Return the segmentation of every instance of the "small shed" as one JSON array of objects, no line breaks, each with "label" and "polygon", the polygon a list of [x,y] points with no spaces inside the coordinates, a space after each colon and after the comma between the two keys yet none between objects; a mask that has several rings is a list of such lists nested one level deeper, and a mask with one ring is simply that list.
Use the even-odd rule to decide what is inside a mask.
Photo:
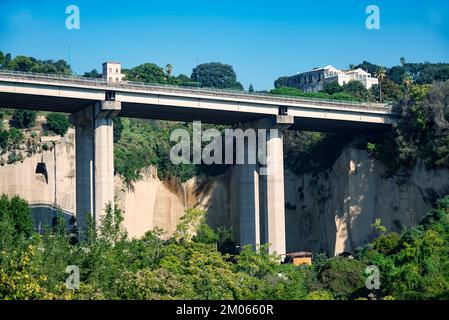
[{"label": "small shed", "polygon": [[285,263],[292,263],[295,265],[312,265],[312,261],[313,255],[311,252],[295,252],[293,253],[289,253],[287,254],[285,259]]}]

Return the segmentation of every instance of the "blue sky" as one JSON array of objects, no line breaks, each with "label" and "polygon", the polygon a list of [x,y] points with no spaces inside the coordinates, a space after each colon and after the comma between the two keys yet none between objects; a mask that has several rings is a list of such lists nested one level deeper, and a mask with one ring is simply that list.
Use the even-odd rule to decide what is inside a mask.
[{"label": "blue sky", "polygon": [[[22,54],[44,59],[68,59],[70,46],[71,65],[76,72],[81,74],[94,68],[100,69],[101,63],[107,60],[118,60],[127,68],[146,62],[153,62],[163,66],[167,63],[173,64],[175,74],[183,73],[190,74],[198,59],[200,63],[215,61],[231,64],[245,87],[252,83],[256,89],[272,88],[274,79],[283,75],[290,75],[316,67],[331,64],[341,69],[364,60],[388,66],[396,65],[402,55],[410,62],[449,62],[449,0],[398,0],[291,1],[183,0],[106,1],[102,0],[38,1],[0,0],[0,50],[17,55]],[[365,8],[372,3],[380,8],[381,30],[369,30],[365,28]],[[69,30],[65,29],[66,7],[73,4],[80,8],[81,30]]]}]

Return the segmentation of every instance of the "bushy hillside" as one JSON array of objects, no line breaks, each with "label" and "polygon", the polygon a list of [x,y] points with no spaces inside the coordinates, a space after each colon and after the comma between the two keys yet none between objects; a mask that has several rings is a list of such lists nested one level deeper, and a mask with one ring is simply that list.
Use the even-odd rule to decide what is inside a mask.
[{"label": "bushy hillside", "polygon": [[[403,234],[389,234],[378,220],[373,226],[380,235],[373,242],[346,257],[327,258],[323,255],[316,255],[312,267],[278,263],[279,257],[267,254],[263,245],[257,253],[248,248],[238,253],[226,230],[212,230],[205,224],[204,213],[198,210],[188,210],[171,239],[161,240],[162,230],[149,231],[143,238],[130,240],[121,227],[122,213],[108,208],[100,229],[94,229],[91,224],[85,231],[88,239],[78,244],[65,229],[65,223],[62,217],[43,235],[33,233],[29,208],[24,200],[2,196],[0,200],[0,299],[221,299],[281,299],[285,300],[330,299],[449,299],[449,197],[442,199],[419,226],[405,230]],[[80,285],[78,290],[67,289],[65,285],[68,275],[66,271],[67,266],[77,266],[80,272]],[[365,284],[370,275],[365,267],[375,265],[380,271],[380,290],[367,290]]]}]

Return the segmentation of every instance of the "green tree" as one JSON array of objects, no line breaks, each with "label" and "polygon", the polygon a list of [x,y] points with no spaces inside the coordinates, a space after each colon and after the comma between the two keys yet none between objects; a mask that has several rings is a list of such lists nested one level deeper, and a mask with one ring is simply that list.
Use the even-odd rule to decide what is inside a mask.
[{"label": "green tree", "polygon": [[386,70],[384,67],[380,67],[377,71],[376,74],[377,79],[378,77],[379,83],[379,100],[382,104],[383,101],[382,92],[382,84],[386,77]]},{"label": "green tree", "polygon": [[23,133],[20,129],[15,128],[11,128],[9,131],[9,143],[15,148],[16,148],[25,141],[25,137]]},{"label": "green tree", "polygon": [[214,62],[211,63],[201,64],[194,68],[191,75],[191,80],[200,83],[200,87],[209,87],[223,89],[234,89],[243,90],[243,86],[237,81],[237,77],[232,66],[225,64]]},{"label": "green tree", "polygon": [[25,56],[18,56],[9,62],[7,67],[12,70],[26,72],[30,72],[35,65],[36,64],[35,60]]},{"label": "green tree", "polygon": [[9,139],[9,132],[6,130],[0,129],[0,149],[4,149],[3,150],[7,148]]},{"label": "green tree", "polygon": [[364,86],[360,81],[352,80],[347,83],[343,85],[343,92],[344,92],[351,95],[355,97],[361,101],[367,101],[369,98],[369,93],[365,86]]},{"label": "green tree", "polygon": [[31,236],[33,229],[33,225],[31,217],[31,212],[27,202],[17,196],[10,198],[3,194],[0,198],[0,220],[6,219],[9,217],[12,221],[15,232],[15,237],[20,237],[22,236],[27,237]]},{"label": "green tree", "polygon": [[[388,79],[385,79],[382,83],[382,101],[396,102],[400,100],[400,99],[404,97],[404,92],[401,86],[395,83],[395,82]],[[375,85],[370,89],[373,96],[379,101],[380,101],[380,85]]]},{"label": "green tree", "polygon": [[279,78],[274,82],[274,87],[277,88],[289,87],[289,81],[290,77],[284,76]]},{"label": "green tree", "polygon": [[172,76],[173,69],[173,65],[169,64],[166,64],[165,69],[165,71],[169,78],[170,77]]},{"label": "green tree", "polygon": [[355,67],[352,69],[356,69],[360,68],[373,75],[377,72],[376,71],[382,66],[377,65],[367,61],[363,61],[361,64],[354,66]]},{"label": "green tree", "polygon": [[114,143],[118,143],[121,137],[124,127],[122,119],[118,117],[117,117],[113,119],[113,129],[114,139],[113,137]]},{"label": "green tree", "polygon": [[3,66],[4,62],[5,64],[6,58],[3,52],[0,50],[0,66]]},{"label": "green tree", "polygon": [[333,293],[338,298],[349,298],[359,290],[365,286],[365,282],[363,274],[365,268],[363,262],[354,259],[338,258],[333,258],[327,262],[319,273],[318,277],[321,284],[324,289]]},{"label": "green tree", "polygon": [[252,84],[250,84],[248,91],[249,93],[253,93],[254,92],[254,88]]},{"label": "green tree", "polygon": [[155,64],[151,63],[146,63],[135,67],[129,70],[124,72],[126,76],[126,80],[133,81],[143,82],[148,83],[166,83],[167,81],[164,70],[160,67]]},{"label": "green tree", "polygon": [[17,109],[19,110],[15,110],[10,121],[10,125],[15,128],[21,129],[30,128],[34,126],[36,122],[37,115],[37,111],[29,110]]},{"label": "green tree", "polygon": [[374,223],[371,225],[378,234],[381,235],[385,234],[387,231],[386,227],[382,225],[381,218],[376,218]]},{"label": "green tree", "polygon": [[410,73],[406,73],[403,78],[403,82],[402,82],[406,89],[409,89],[410,87],[413,83],[413,77]]},{"label": "green tree", "polygon": [[69,123],[68,116],[60,113],[51,113],[47,115],[47,125],[48,129],[59,135],[64,136],[67,132],[69,127]]},{"label": "green tree", "polygon": [[96,69],[92,69],[91,71],[87,72],[86,71],[83,75],[83,77],[92,78],[97,78],[101,75],[100,74]]},{"label": "green tree", "polygon": [[337,81],[332,81],[334,82],[328,82],[324,84],[323,89],[322,91],[327,93],[330,95],[337,94],[335,93],[340,93],[342,90],[342,88]]}]

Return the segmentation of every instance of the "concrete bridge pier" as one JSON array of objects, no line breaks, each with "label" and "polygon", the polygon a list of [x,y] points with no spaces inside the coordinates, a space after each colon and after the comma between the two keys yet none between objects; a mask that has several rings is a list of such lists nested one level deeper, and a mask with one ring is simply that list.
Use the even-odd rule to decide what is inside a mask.
[{"label": "concrete bridge pier", "polygon": [[[283,133],[293,122],[293,117],[280,115],[263,119],[250,123],[245,124],[244,129],[266,129],[266,141],[257,141],[257,152],[266,152],[266,164],[255,164],[247,163],[234,166],[234,172],[238,177],[238,191],[239,229],[239,245],[246,245],[250,244],[255,247],[260,244],[270,243],[269,252],[282,255],[286,253],[285,216],[284,173],[283,150]],[[251,147],[245,142],[245,152],[252,152]],[[259,150],[261,142],[265,144],[265,150]],[[258,139],[261,138],[257,132]]]},{"label": "concrete bridge pier", "polygon": [[259,176],[257,164],[242,164],[235,167],[236,172],[238,177],[237,181],[239,190],[239,197],[238,202],[239,212],[240,244],[245,245],[251,244],[255,250],[259,244],[260,246],[260,223],[259,200]]},{"label": "concrete bridge pier", "polygon": [[264,219],[265,225],[264,227],[266,239],[262,239],[267,243],[270,243],[269,252],[271,253],[275,252],[278,254],[286,254],[285,213],[284,169],[283,135],[285,130],[293,123],[293,118],[286,117],[280,118],[278,117],[276,122],[271,129],[278,129],[276,130],[268,130],[267,135],[267,162],[266,173],[263,180],[264,193],[262,199],[265,209],[266,215]]},{"label": "concrete bridge pier", "polygon": [[113,142],[113,119],[117,116],[121,109],[121,103],[116,101],[102,101],[71,114],[70,119],[71,124],[75,126],[76,166],[76,209],[77,227],[80,234],[85,230],[87,219],[87,214],[91,216],[97,225],[99,223],[105,208],[108,203],[114,204],[114,165]]}]

